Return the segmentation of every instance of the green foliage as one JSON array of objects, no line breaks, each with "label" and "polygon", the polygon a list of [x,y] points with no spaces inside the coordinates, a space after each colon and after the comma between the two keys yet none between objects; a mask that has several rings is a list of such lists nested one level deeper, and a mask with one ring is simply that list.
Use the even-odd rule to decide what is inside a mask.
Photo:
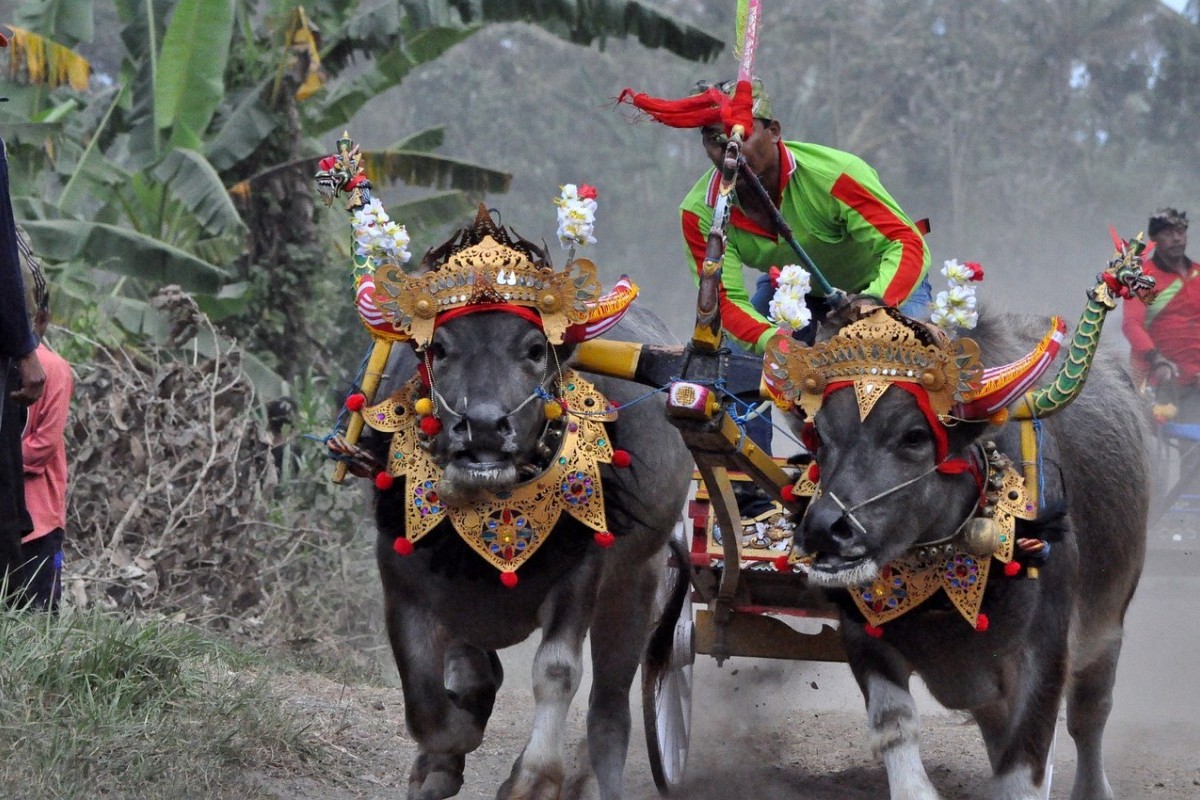
[{"label": "green foliage", "polygon": [[291,719],[269,697],[269,678],[261,663],[190,628],[160,620],[135,620],[98,611],[57,616],[20,611],[0,612],[0,652],[5,653],[5,669],[0,672],[0,745],[5,751],[4,769],[0,773],[0,795],[7,797],[91,797],[108,795],[126,797],[236,797],[228,771],[230,766],[278,759],[311,757],[317,750],[305,737],[298,722]]}]

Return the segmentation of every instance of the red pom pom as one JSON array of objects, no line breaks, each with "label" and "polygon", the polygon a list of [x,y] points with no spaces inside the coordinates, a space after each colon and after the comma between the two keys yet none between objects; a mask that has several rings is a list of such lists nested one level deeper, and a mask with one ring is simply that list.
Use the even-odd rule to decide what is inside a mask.
[{"label": "red pom pom", "polygon": [[402,536],[395,539],[393,545],[393,549],[399,556],[409,556],[413,551],[414,547],[412,542],[403,536]]},{"label": "red pom pom", "polygon": [[420,419],[419,424],[420,430],[425,434],[429,436],[435,436],[441,432],[442,428],[441,422],[438,418],[431,416],[427,416]]},{"label": "red pom pom", "polygon": [[773,564],[776,570],[783,572],[791,571],[791,567],[788,556],[782,554],[773,560]]},{"label": "red pom pom", "polygon": [[975,630],[978,632],[983,632],[989,629],[989,619],[984,613],[979,613],[977,619],[975,626]]},{"label": "red pom pom", "polygon": [[607,548],[612,546],[615,540],[615,535],[608,531],[599,531],[594,534],[594,539],[597,544],[602,547]]},{"label": "red pom pom", "polygon": [[581,184],[578,189],[578,196],[582,199],[591,199],[593,200],[597,199],[597,190],[595,187],[588,184]]},{"label": "red pom pom", "polygon": [[620,403],[613,401],[609,401],[609,408],[614,411],[620,409]]},{"label": "red pom pom", "polygon": [[883,628],[867,623],[864,628],[865,632],[870,636],[874,638],[883,638]]},{"label": "red pom pom", "polygon": [[1020,563],[1016,561],[1010,561],[1004,565],[1003,572],[1008,577],[1015,577],[1020,573],[1021,569]]},{"label": "red pom pom", "polygon": [[631,462],[631,457],[628,451],[622,449],[618,449],[613,452],[611,464],[614,466],[620,468],[625,468],[629,466]]},{"label": "red pom pom", "polygon": [[808,480],[815,484],[819,482],[820,478],[820,470],[817,463],[813,462],[809,466],[807,473]]},{"label": "red pom pom", "polygon": [[784,503],[792,503],[796,499],[793,485],[788,484],[782,487],[780,491],[780,497]]},{"label": "red pom pom", "polygon": [[393,486],[394,480],[393,476],[384,471],[380,471],[375,475],[374,482],[377,489],[382,490],[388,490]]},{"label": "red pom pom", "polygon": [[506,587],[511,589],[517,585],[518,581],[518,575],[514,572],[502,572],[500,576],[500,582]]},{"label": "red pom pom", "polygon": [[366,399],[364,394],[356,392],[347,396],[345,402],[345,407],[349,410],[355,412],[360,412],[365,405]]}]

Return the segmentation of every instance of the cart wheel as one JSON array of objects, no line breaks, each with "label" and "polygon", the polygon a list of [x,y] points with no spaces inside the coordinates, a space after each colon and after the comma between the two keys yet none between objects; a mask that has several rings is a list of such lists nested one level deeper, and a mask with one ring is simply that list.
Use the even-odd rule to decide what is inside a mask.
[{"label": "cart wheel", "polygon": [[648,753],[653,779],[660,794],[667,795],[682,784],[688,754],[691,724],[693,664],[695,659],[693,636],[693,619],[692,602],[689,590],[675,628],[674,642],[669,662],[665,667],[655,670],[642,669],[642,706]]}]

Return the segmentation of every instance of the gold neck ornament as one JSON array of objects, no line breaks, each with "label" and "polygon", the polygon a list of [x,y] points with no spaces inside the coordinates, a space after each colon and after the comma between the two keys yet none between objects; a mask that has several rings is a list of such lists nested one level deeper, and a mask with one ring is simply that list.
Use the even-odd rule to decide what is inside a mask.
[{"label": "gold neck ornament", "polygon": [[437,490],[443,471],[423,444],[424,436],[419,430],[416,404],[427,392],[418,375],[386,401],[362,410],[366,424],[379,431],[393,433],[386,469],[390,475],[404,479],[402,489],[405,493],[405,538],[414,544],[447,518],[464,542],[504,574],[513,574],[542,546],[565,512],[603,537],[611,536],[607,529],[600,465],[613,462],[613,448],[603,423],[615,420],[618,413],[594,385],[569,368],[562,373],[560,394],[568,413],[562,417],[563,433],[558,451],[541,474],[501,494],[486,493],[484,498],[464,506],[447,505]]}]

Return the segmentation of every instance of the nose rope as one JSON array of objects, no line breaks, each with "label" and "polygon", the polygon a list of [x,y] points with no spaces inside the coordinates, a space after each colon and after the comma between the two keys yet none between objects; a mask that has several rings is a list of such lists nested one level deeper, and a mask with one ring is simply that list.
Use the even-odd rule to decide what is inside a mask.
[{"label": "nose rope", "polygon": [[[941,462],[922,473],[916,476],[852,506],[848,506],[832,491],[825,492],[842,512],[842,517],[855,527],[861,534],[866,535],[867,531],[865,527],[857,518],[853,512],[916,483],[939,469],[945,462]],[[912,547],[924,547],[942,544],[950,541],[957,537],[962,530],[975,515],[975,507],[973,504],[964,519],[949,535],[936,540],[915,543]],[[982,459],[985,472],[983,478],[985,486],[990,474],[990,468],[986,459]]]},{"label": "nose rope", "polygon": [[[435,414],[440,410],[447,412],[457,418],[465,420],[467,407],[466,397],[463,398],[463,412],[461,413],[454,409],[441,393],[436,384],[432,360],[427,349],[424,355],[429,382],[431,395],[436,402]],[[545,392],[542,386],[549,371],[549,363],[543,371],[543,377],[525,399],[504,414],[503,418],[511,417],[531,402],[543,396]],[[557,353],[547,340],[547,345],[554,359],[558,385],[562,383],[561,365],[558,360]]]}]

